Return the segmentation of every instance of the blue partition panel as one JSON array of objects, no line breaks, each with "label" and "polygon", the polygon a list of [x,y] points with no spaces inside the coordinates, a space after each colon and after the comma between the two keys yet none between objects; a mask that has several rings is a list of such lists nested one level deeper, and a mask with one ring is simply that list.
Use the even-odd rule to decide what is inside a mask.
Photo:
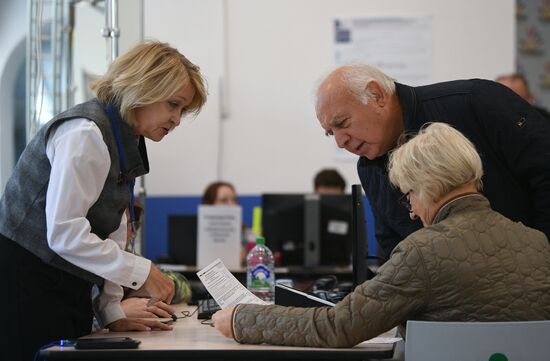
[{"label": "blue partition panel", "polygon": [[[166,256],[168,252],[168,236],[167,232],[168,228],[168,215],[188,215],[197,213],[197,208],[202,198],[198,196],[175,196],[173,197],[147,197],[146,202],[145,223],[145,245],[144,256],[154,261],[158,256]],[[243,222],[251,227],[252,224],[252,216],[253,208],[257,206],[261,206],[261,196],[239,196],[238,201],[242,208],[243,212]],[[378,247],[374,233],[374,220],[369,203],[366,198],[364,199],[369,245],[369,255],[378,255]]]}]

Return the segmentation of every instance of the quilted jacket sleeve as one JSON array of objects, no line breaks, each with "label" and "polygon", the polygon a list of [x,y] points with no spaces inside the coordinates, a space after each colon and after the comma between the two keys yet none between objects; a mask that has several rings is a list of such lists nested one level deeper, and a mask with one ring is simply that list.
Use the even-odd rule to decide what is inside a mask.
[{"label": "quilted jacket sleeve", "polygon": [[380,269],[376,277],[359,286],[349,295],[334,307],[301,308],[277,306],[243,305],[239,306],[234,316],[233,326],[236,340],[242,343],[265,343],[293,346],[330,347],[351,347],[363,341],[374,337],[406,321],[424,306],[429,296],[430,286],[423,260],[417,248],[411,242],[403,241],[398,245],[389,261]]}]

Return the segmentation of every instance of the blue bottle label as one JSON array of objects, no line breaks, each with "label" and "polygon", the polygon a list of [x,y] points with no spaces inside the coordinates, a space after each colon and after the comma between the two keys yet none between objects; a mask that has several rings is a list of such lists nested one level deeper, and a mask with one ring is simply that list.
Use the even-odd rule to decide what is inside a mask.
[{"label": "blue bottle label", "polygon": [[259,264],[253,268],[251,272],[252,274],[252,288],[269,288],[270,286],[270,277],[271,273],[269,269],[264,265],[263,264]]}]

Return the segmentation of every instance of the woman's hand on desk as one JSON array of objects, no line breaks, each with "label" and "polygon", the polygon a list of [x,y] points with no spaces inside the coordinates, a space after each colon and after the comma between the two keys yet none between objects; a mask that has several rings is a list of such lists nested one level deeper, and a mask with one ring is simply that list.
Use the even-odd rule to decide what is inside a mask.
[{"label": "woman's hand on desk", "polygon": [[152,298],[163,301],[169,305],[175,293],[175,286],[173,280],[164,275],[155,265],[151,264],[150,272],[145,282],[142,287],[148,294]]},{"label": "woman's hand on desk", "polygon": [[167,325],[159,321],[152,320],[148,320],[137,318],[124,318],[115,321],[106,326],[111,332],[135,331],[139,331],[162,330],[173,330],[172,326]]},{"label": "woman's hand on desk", "polygon": [[236,306],[230,306],[214,313],[212,317],[212,320],[215,328],[223,335],[229,338],[234,338],[233,334],[232,319],[233,311]]},{"label": "woman's hand on desk", "polygon": [[166,318],[170,318],[176,311],[174,308],[163,302],[159,301],[151,305],[149,298],[143,298],[131,297],[125,299],[121,301],[121,305],[126,317],[133,318],[153,318],[157,317]]}]

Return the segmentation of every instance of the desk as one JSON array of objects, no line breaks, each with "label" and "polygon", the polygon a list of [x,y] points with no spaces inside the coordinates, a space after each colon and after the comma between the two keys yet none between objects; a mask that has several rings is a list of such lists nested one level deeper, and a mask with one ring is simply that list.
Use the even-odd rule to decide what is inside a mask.
[{"label": "desk", "polygon": [[[318,278],[333,275],[337,277],[339,282],[352,280],[352,270],[351,266],[317,266],[313,267],[291,266],[285,267],[275,267],[275,279],[289,278],[295,282],[295,287],[301,289],[309,289]],[[200,269],[195,266],[170,264],[156,264],[161,269],[166,271],[181,272],[188,280],[199,280],[196,274]],[[231,269],[230,272],[242,283],[246,285],[246,268],[242,267],[237,269]]]},{"label": "desk", "polygon": [[[51,347],[42,351],[40,356],[48,360],[94,360],[98,359],[121,360],[260,360],[302,360],[306,359],[323,360],[362,360],[391,358],[393,354],[394,344],[361,344],[353,348],[341,349],[333,349],[260,345],[243,345],[223,336],[214,328],[200,323],[195,315],[189,318],[178,319],[173,325],[174,329],[169,331],[129,332],[95,333],[89,337],[122,336],[128,336],[141,341],[139,348],[134,350],[76,350],[71,347]],[[194,310],[195,306],[175,305],[180,310]]]},{"label": "desk", "polygon": [[[342,275],[351,277],[352,271],[352,266],[316,266],[312,267],[294,266],[287,266],[285,267],[275,267],[275,275],[280,277],[278,278],[283,278],[294,275],[322,276],[331,275]],[[166,271],[181,272],[187,276],[196,277],[195,273],[201,269],[195,266],[172,264],[156,264],[159,268]],[[246,274],[246,267],[241,267],[237,269],[230,269],[229,271],[234,274]]]}]

